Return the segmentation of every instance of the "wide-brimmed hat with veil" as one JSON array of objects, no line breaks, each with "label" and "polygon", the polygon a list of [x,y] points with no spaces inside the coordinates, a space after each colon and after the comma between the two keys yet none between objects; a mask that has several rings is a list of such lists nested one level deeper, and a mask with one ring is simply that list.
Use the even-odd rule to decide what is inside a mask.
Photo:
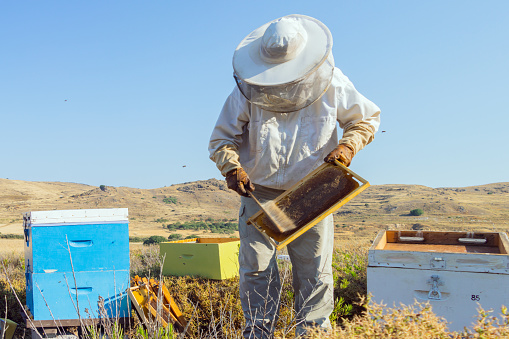
[{"label": "wide-brimmed hat with veil", "polygon": [[281,113],[296,111],[308,106],[320,98],[327,89],[331,82],[334,66],[334,62],[332,54],[332,36],[328,28],[318,20],[308,16],[295,14],[282,17],[267,23],[255,30],[245,37],[235,50],[233,58],[234,77],[241,92],[250,102],[265,110]]}]

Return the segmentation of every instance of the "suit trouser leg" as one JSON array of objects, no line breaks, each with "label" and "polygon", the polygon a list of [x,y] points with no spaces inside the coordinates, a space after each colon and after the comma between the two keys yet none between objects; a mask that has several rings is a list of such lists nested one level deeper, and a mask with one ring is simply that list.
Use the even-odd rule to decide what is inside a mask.
[{"label": "suit trouser leg", "polygon": [[295,308],[297,315],[296,335],[305,335],[306,332],[305,328],[315,326],[326,328],[331,328],[329,317],[333,310],[333,289],[332,258],[334,235],[333,217],[330,215],[288,245],[288,251],[292,263],[293,283],[295,295]]},{"label": "suit trouser leg", "polygon": [[[277,319],[280,302],[280,280],[276,258],[276,249],[268,239],[267,235],[261,233],[254,226],[245,224],[247,220],[261,208],[250,198],[242,197],[239,218],[240,248],[239,252],[240,278],[240,297],[246,323],[243,334],[245,338],[272,338]],[[259,201],[267,201],[260,196]],[[276,193],[272,199],[280,195]],[[258,194],[261,189],[257,188]]]},{"label": "suit trouser leg", "polygon": [[[250,198],[242,197],[239,218],[240,248],[239,252],[240,276],[240,296],[246,322],[244,333],[244,338],[268,338],[272,336],[277,319],[280,303],[280,292],[281,288],[276,258],[276,251],[266,235],[258,231],[254,226],[245,224],[250,217],[259,210],[258,205]],[[288,252],[292,262],[293,282],[295,297],[295,308],[297,315],[297,324],[296,335],[305,335],[305,327],[310,326],[330,327],[329,317],[333,309],[332,251],[334,233],[332,214],[288,245]],[[262,202],[276,198],[283,191],[273,190],[257,186],[255,191],[258,198]]]}]

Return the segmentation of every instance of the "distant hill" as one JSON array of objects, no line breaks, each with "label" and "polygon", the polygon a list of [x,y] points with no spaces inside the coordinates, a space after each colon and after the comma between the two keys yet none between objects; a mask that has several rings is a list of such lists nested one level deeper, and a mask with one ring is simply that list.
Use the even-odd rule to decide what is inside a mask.
[{"label": "distant hill", "polygon": [[[228,189],[224,181],[213,179],[185,183],[153,189],[142,189],[107,186],[103,188],[81,184],[57,182],[34,182],[4,179],[0,179],[0,233],[22,234],[22,213],[28,211],[64,209],[106,208],[125,207],[129,208],[130,230],[131,235],[166,235],[170,234],[163,226],[168,223],[209,219],[231,221],[237,221],[240,199],[236,193]],[[495,230],[504,231],[509,230],[509,183],[495,183],[486,185],[458,188],[432,188],[416,185],[384,185],[372,186],[335,213],[336,237],[347,238],[351,236],[371,238],[379,229],[428,229]],[[418,217],[409,216],[409,211],[416,208],[423,209],[424,214]]]},{"label": "distant hill", "polygon": [[240,200],[237,194],[227,188],[225,182],[213,179],[180,184],[154,189],[142,189],[106,186],[103,191],[100,187],[80,184],[56,182],[34,182],[4,179],[0,179],[0,233],[22,233],[22,213],[28,211],[71,209],[106,208],[129,207],[130,229],[132,233],[141,235],[162,233],[162,224],[153,221],[157,219],[164,219],[170,222],[185,221],[205,218],[236,220]]}]

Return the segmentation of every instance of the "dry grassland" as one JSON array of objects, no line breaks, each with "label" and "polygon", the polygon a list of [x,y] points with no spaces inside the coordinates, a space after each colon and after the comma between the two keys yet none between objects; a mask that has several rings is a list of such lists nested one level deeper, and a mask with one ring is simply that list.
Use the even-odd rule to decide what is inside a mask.
[{"label": "dry grassland", "polygon": [[24,241],[21,239],[0,239],[0,255],[10,254],[12,253],[16,254],[20,254],[24,252]]},{"label": "dry grassland", "polygon": [[[23,234],[22,213],[29,211],[96,208],[129,208],[129,227],[131,236],[147,237],[153,235],[168,236],[172,233],[164,226],[170,223],[198,220],[224,220],[236,222],[240,200],[238,195],[227,188],[224,182],[214,179],[176,185],[154,189],[139,189],[124,187],[108,187],[104,190],[89,185],[53,182],[34,182],[0,179],[0,234]],[[480,186],[459,188],[432,188],[414,185],[390,185],[372,186],[335,213],[335,244],[340,255],[344,250],[353,258],[365,258],[364,253],[379,231],[388,229],[405,230],[411,229],[436,230],[509,232],[509,183],[495,183]],[[182,308],[191,315],[195,308],[189,300],[195,297],[195,305],[203,305],[204,316],[197,317],[207,326],[213,323],[209,310],[222,311],[221,307],[211,307],[212,303],[229,300],[225,295],[234,296],[238,289],[238,285],[225,286],[214,285],[193,279],[179,278],[165,281]],[[407,338],[426,337],[457,338],[448,333],[428,331],[429,336],[423,335],[422,329],[436,328],[434,319],[420,316],[409,315],[417,322],[408,328],[408,313],[394,320],[392,330],[399,331],[399,335],[381,333],[385,329],[377,329],[379,322],[372,322],[370,317],[355,318],[332,334],[333,338],[367,337],[367,332],[373,333],[371,337],[394,337]],[[358,265],[339,256],[339,263],[347,266],[343,270],[336,268],[337,280],[350,279],[348,291],[335,291],[335,295],[354,296],[360,291],[365,295],[365,263]],[[146,258],[158,259],[157,247],[151,252],[139,243],[131,243],[131,270],[137,274],[142,274],[148,265],[154,273],[160,270],[147,264]],[[15,254],[23,256],[23,239],[0,239],[0,256]],[[236,300],[223,308],[235,316],[231,318],[237,322],[242,320],[239,302]],[[193,235],[213,237],[222,236],[211,232],[186,230],[178,232],[184,236]],[[492,335],[489,328],[476,337],[494,338],[509,335],[509,328]],[[24,287],[24,272],[19,266],[16,271],[19,279],[20,292]],[[422,209],[425,213],[419,217],[409,215],[410,209]],[[359,267],[355,274],[342,276],[343,272],[350,272],[352,267]],[[457,337],[473,338],[477,336],[461,335]],[[220,315],[214,315],[214,319],[220,319]],[[236,323],[236,330],[241,327]],[[322,333],[315,338],[323,337]],[[346,300],[350,304],[354,300]]]}]

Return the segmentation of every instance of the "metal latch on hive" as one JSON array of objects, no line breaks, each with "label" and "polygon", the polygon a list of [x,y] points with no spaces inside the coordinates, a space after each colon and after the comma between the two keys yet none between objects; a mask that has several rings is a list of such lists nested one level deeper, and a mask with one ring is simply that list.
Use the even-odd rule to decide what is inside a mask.
[{"label": "metal latch on hive", "polygon": [[428,299],[433,300],[440,300],[442,299],[442,295],[438,287],[443,285],[443,283],[438,275],[432,275],[430,280],[427,281],[428,284],[431,284],[431,288],[428,294]]}]

